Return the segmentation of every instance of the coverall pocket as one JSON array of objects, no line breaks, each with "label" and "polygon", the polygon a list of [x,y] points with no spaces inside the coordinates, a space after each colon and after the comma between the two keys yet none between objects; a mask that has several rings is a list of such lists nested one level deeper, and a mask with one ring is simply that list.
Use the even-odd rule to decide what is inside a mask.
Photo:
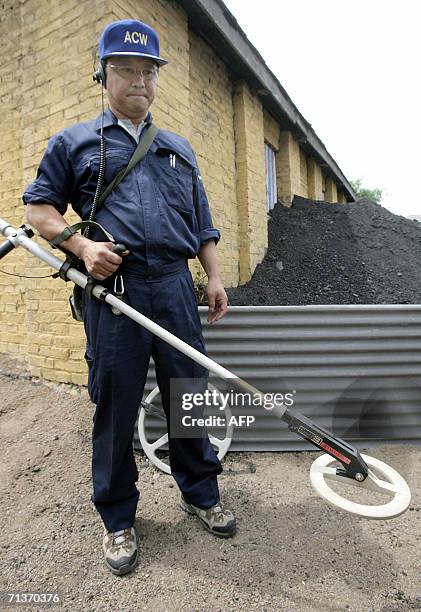
[{"label": "coverall pocket", "polygon": [[95,369],[94,358],[86,352],[85,353],[84,357],[88,367],[88,390],[89,396],[93,404],[97,404],[98,398],[98,392],[96,382]]},{"label": "coverall pocket", "polygon": [[193,166],[184,158],[178,153],[172,150],[163,148],[158,148],[154,157],[157,173],[157,184],[167,203],[184,209],[193,210]]},{"label": "coverall pocket", "polygon": [[[126,167],[129,161],[130,157],[126,149],[107,150],[105,156],[105,170],[104,179],[107,185],[113,180],[120,170]],[[95,153],[95,154],[90,155],[86,162],[88,168],[95,177],[97,177],[99,173],[100,159],[100,155]]]}]

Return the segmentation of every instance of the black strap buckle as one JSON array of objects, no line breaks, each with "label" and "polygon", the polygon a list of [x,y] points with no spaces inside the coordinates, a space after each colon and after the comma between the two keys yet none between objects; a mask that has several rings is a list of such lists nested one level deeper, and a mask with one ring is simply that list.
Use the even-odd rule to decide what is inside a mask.
[{"label": "black strap buckle", "polygon": [[54,279],[55,278],[59,277],[60,278],[66,282],[68,282],[67,273],[69,269],[69,268],[78,266],[77,265],[77,258],[70,257],[66,257],[66,259],[63,263],[58,272],[53,275]]},{"label": "black strap buckle", "polygon": [[[55,277],[59,277],[66,282],[68,282],[67,273],[70,268],[74,268],[80,270],[82,269],[84,264],[80,259],[75,256],[74,257],[68,256],[63,263]],[[84,290],[87,298],[92,299],[92,291],[97,281],[91,275],[87,274],[87,283]]]},{"label": "black strap buckle", "polygon": [[92,299],[92,292],[97,282],[91,275],[87,275],[87,283],[85,287],[85,294],[88,299]]}]

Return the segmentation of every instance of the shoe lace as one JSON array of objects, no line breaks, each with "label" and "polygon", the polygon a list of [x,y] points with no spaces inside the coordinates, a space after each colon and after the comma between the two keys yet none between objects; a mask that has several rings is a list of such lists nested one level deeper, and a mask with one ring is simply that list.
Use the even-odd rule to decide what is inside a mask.
[{"label": "shoe lace", "polygon": [[128,538],[130,535],[130,530],[126,529],[127,530],[121,530],[111,533],[112,538],[112,542],[111,547],[115,549],[121,547],[128,551],[129,551],[129,543]]},{"label": "shoe lace", "polygon": [[225,518],[224,517],[224,512],[222,507],[220,506],[222,505],[216,504],[212,509],[212,514],[214,514],[217,520]]}]

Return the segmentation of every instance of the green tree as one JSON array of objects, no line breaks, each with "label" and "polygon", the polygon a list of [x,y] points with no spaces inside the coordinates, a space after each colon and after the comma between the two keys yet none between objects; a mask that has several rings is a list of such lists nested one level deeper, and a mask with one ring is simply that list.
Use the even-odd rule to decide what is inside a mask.
[{"label": "green tree", "polygon": [[366,198],[372,200],[378,204],[380,204],[383,194],[383,189],[377,188],[370,189],[362,185],[362,179],[360,178],[355,180],[351,180],[350,183],[358,199],[359,198]]}]

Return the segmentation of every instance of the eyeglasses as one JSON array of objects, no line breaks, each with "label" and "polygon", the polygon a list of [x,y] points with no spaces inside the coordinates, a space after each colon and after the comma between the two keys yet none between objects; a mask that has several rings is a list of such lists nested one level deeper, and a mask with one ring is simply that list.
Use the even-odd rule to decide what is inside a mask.
[{"label": "eyeglasses", "polygon": [[121,77],[126,80],[132,81],[137,77],[135,76],[140,76],[145,82],[153,80],[158,75],[158,71],[156,67],[146,68],[142,70],[136,69],[132,67],[120,65],[108,64],[106,65],[111,68]]}]

